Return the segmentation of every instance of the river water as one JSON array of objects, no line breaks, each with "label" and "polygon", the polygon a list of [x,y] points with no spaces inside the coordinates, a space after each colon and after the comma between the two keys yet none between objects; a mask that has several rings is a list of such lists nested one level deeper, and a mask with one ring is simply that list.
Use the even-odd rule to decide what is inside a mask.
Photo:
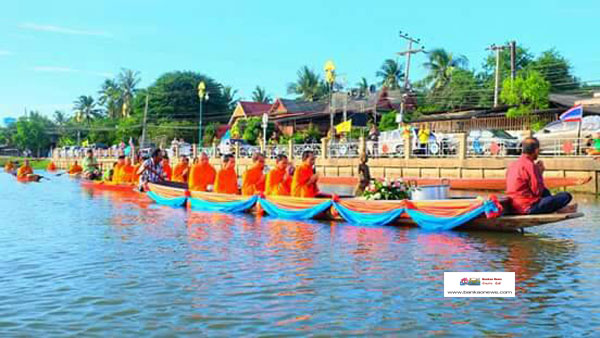
[{"label": "river water", "polygon": [[[0,174],[0,336],[53,336],[301,336],[322,334],[340,336],[412,336],[597,336],[600,331],[600,204],[591,196],[577,197],[586,218],[531,229],[526,235],[482,232],[427,232],[412,228],[379,227],[369,228],[334,223],[289,221],[243,215],[195,213],[154,205],[144,197],[131,193],[83,191],[75,179],[53,176],[40,183],[19,183],[7,174]],[[443,271],[516,271],[517,291],[516,298],[443,298]]]}]

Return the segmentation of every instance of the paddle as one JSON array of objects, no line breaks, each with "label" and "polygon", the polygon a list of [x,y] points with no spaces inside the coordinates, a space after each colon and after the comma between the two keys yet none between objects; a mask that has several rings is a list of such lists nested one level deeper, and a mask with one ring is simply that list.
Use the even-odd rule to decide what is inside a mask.
[{"label": "paddle", "polygon": [[60,173],[59,173],[54,176],[58,176],[57,177],[62,175],[68,172],[65,171]]}]

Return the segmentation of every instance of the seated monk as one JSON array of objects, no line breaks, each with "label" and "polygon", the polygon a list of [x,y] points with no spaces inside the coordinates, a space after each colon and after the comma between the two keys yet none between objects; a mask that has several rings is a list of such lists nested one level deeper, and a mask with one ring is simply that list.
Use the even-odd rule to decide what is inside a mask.
[{"label": "seated monk", "polygon": [[134,167],[131,162],[131,158],[127,157],[123,166],[121,167],[120,172],[120,176],[118,179],[119,183],[124,184],[132,183],[132,181],[134,173]]},{"label": "seated monk", "polygon": [[200,159],[199,163],[193,165],[190,171],[188,183],[188,189],[191,191],[207,191],[209,185],[213,185],[215,183],[216,173],[215,169],[210,165],[208,155],[204,152],[200,154]]},{"label": "seated monk", "polygon": [[46,170],[49,171],[56,171],[57,168],[54,162],[52,160],[47,166]]},{"label": "seated monk", "polygon": [[28,159],[24,159],[24,164],[18,169],[17,173],[17,177],[20,178],[24,178],[30,175],[33,175],[33,170]]},{"label": "seated monk", "polygon": [[139,155],[135,157],[135,163],[133,166],[133,171],[131,179],[131,183],[138,184],[139,184],[140,178],[140,174],[138,174],[138,172],[142,164],[142,160],[140,156]]},{"label": "seated monk", "polygon": [[121,171],[125,164],[125,157],[124,155],[120,155],[116,164],[113,168],[112,178],[111,181],[116,184],[120,184],[122,179],[122,175]]},{"label": "seated monk", "polygon": [[263,172],[265,164],[265,159],[263,154],[257,152],[253,156],[253,161],[254,165],[250,168],[243,174],[241,191],[243,195],[250,196],[260,192],[264,192],[265,188],[265,176]]},{"label": "seated monk", "polygon": [[172,175],[172,169],[169,163],[169,158],[165,155],[162,160],[162,162],[163,174],[164,174],[167,181],[171,181]]},{"label": "seated monk", "polygon": [[518,160],[510,164],[507,170],[506,177],[506,194],[511,200],[511,205],[514,213],[519,214],[537,214],[552,213],[564,208],[571,202],[572,196],[566,192],[561,192],[553,196],[544,186],[543,175],[545,168],[542,161],[535,162],[538,158],[540,150],[540,145],[537,139],[532,137],[528,137],[523,141],[522,148],[522,155]]},{"label": "seated monk", "polygon": [[189,166],[189,162],[188,158],[184,155],[182,155],[178,164],[173,168],[173,172],[172,181],[175,182],[179,182],[183,183],[188,181]]},{"label": "seated monk", "polygon": [[216,176],[214,187],[214,192],[226,194],[238,194],[239,192],[237,181],[237,174],[235,170],[235,158],[230,154],[223,156],[223,161],[222,168],[218,172]]},{"label": "seated monk", "polygon": [[281,154],[276,156],[276,166],[268,173],[266,177],[265,190],[265,195],[270,196],[290,196],[291,192],[291,188],[292,178],[288,167],[289,165],[288,159],[286,155]]},{"label": "seated monk", "polygon": [[7,173],[12,173],[15,169],[14,165],[12,161],[9,161],[5,163],[4,170]]},{"label": "seated monk", "polygon": [[302,197],[309,198],[316,197],[319,192],[317,185],[318,178],[318,174],[314,173],[314,167],[315,159],[313,151],[304,151],[302,155],[302,164],[297,167],[294,173],[291,186],[291,195],[295,197]]},{"label": "seated monk", "polygon": [[83,168],[79,165],[77,161],[75,161],[69,168],[68,173],[71,174],[78,174],[82,172],[83,170]]}]

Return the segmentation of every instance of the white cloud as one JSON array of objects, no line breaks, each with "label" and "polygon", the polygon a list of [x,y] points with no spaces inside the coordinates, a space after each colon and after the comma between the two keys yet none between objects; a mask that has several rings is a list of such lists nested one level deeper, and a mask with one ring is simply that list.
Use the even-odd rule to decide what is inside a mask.
[{"label": "white cloud", "polygon": [[19,28],[23,29],[39,31],[56,33],[60,34],[77,35],[93,36],[108,37],[112,36],[108,32],[100,31],[92,31],[86,30],[74,29],[52,25],[44,25],[33,23],[23,23],[19,25]]}]

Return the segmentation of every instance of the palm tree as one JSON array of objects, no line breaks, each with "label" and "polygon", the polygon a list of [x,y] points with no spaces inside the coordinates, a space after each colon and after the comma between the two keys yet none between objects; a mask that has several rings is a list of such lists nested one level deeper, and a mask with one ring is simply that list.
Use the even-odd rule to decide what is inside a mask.
[{"label": "palm tree", "polygon": [[327,87],[325,83],[321,80],[319,75],[312,70],[306,66],[303,66],[297,73],[298,78],[295,82],[288,84],[287,92],[290,94],[295,94],[300,95],[302,99],[309,101],[314,101],[319,99],[327,93]]},{"label": "palm tree", "polygon": [[119,87],[121,92],[122,108],[122,114],[124,117],[129,116],[132,110],[132,102],[134,94],[136,91],[136,87],[140,80],[139,76],[139,72],[128,69],[122,69],[121,73],[117,77]]},{"label": "palm tree", "polygon": [[88,126],[92,120],[97,117],[101,116],[100,110],[96,108],[96,103],[91,96],[81,95],[74,103],[74,108],[73,108],[76,113],[76,118],[77,122],[87,121]]},{"label": "palm tree", "polygon": [[367,79],[364,77],[363,78],[362,76],[361,81],[358,82],[357,85],[359,92],[362,96],[367,96],[368,92],[369,92],[370,86],[368,83]]},{"label": "palm tree", "polygon": [[442,88],[450,81],[453,72],[455,68],[465,68],[468,64],[468,59],[464,56],[453,57],[453,54],[448,52],[441,48],[435,49],[428,53],[428,61],[422,65],[430,71],[424,79],[425,83],[431,85],[433,90],[438,90]]},{"label": "palm tree", "polygon": [[383,80],[379,83],[383,86],[391,89],[395,89],[399,88],[399,84],[404,78],[404,74],[399,63],[392,59],[386,59],[382,65],[379,71],[376,72],[376,76]]},{"label": "palm tree", "polygon": [[252,99],[254,102],[269,103],[273,100],[272,99],[266,92],[266,89],[257,85],[253,92],[252,93]]},{"label": "palm tree", "polygon": [[122,102],[123,94],[118,83],[114,80],[106,79],[102,85],[99,95],[98,103],[105,107],[109,117],[114,118],[118,118],[122,112]]},{"label": "palm tree", "polygon": [[66,121],[67,120],[65,114],[61,111],[58,110],[54,112],[54,119],[55,123],[59,126],[62,126]]},{"label": "palm tree", "polygon": [[236,96],[238,92],[239,91],[234,89],[230,86],[224,86],[223,89],[223,98],[226,103],[228,112],[229,111],[231,111],[236,108],[234,107],[238,104],[237,103],[239,100]]}]

